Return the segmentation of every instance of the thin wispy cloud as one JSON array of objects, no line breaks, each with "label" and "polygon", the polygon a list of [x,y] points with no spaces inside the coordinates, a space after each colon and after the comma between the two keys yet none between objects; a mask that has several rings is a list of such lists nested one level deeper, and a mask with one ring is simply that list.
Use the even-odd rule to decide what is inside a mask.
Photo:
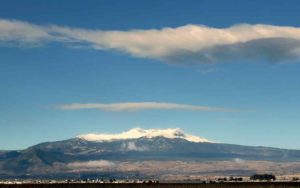
[{"label": "thin wispy cloud", "polygon": [[256,25],[240,24],[225,28],[214,28],[201,25],[189,25],[173,28],[167,27],[160,29],[117,31],[91,30],[87,29],[53,25],[38,25],[26,22],[11,20],[0,19],[0,42],[12,42],[27,46],[33,46],[37,44],[44,44],[50,42],[60,42],[78,48],[79,46],[92,48],[98,50],[117,50],[137,57],[157,59],[170,63],[178,63],[182,64],[195,63],[202,63],[221,62],[239,59],[246,59],[250,60],[257,59],[264,59],[273,62],[283,62],[300,59],[300,28],[296,27],[288,27],[258,24]]},{"label": "thin wispy cloud", "polygon": [[206,75],[212,73],[223,71],[225,71],[223,69],[211,68],[208,68],[204,69],[200,69],[199,71],[202,75]]},{"label": "thin wispy cloud", "polygon": [[111,103],[107,104],[101,103],[76,103],[59,105],[56,107],[62,110],[73,110],[92,109],[96,109],[106,111],[134,111],[153,110],[183,110],[198,111],[219,112],[233,112],[237,110],[225,108],[220,108],[204,106],[193,105],[183,104],[172,103],[154,102],[128,102],[126,103]]}]

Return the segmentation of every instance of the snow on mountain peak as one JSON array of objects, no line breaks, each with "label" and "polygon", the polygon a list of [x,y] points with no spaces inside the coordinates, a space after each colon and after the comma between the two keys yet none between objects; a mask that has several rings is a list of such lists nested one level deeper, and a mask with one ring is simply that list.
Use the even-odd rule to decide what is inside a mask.
[{"label": "snow on mountain peak", "polygon": [[118,134],[94,134],[94,133],[76,136],[81,139],[83,139],[89,141],[101,142],[106,141],[120,140],[131,139],[135,139],[144,137],[147,138],[161,137],[170,138],[172,139],[177,138],[184,139],[191,142],[210,142],[209,140],[188,134],[184,133],[181,129],[177,128],[159,129],[146,129],[136,128],[129,130],[129,131]]}]

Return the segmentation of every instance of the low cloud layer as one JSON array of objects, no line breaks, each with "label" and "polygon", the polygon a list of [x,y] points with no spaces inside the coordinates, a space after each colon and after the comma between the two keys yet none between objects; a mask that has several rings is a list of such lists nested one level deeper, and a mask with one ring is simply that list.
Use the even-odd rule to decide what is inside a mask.
[{"label": "low cloud layer", "polygon": [[172,103],[152,102],[129,102],[127,103],[112,103],[108,104],[100,103],[84,103],[86,104],[80,103],[67,104],[56,106],[60,109],[65,110],[71,110],[92,109],[97,109],[107,111],[133,111],[152,110],[182,110],[201,111],[222,112],[232,112],[237,110],[224,108],[219,108],[204,106],[191,105],[183,104]]},{"label": "low cloud layer", "polygon": [[68,162],[67,167],[73,170],[78,170],[82,171],[89,170],[99,170],[97,169],[104,170],[109,170],[114,168],[115,167],[115,163],[111,161],[103,160],[95,160],[93,161],[79,162],[75,162],[69,163]]},{"label": "low cloud layer", "polygon": [[11,20],[0,19],[0,42],[17,44],[23,46],[36,46],[51,42],[58,42],[72,46],[80,46],[89,47],[98,50],[117,50],[131,55],[136,57],[157,59],[170,63],[188,64],[189,63],[202,63],[221,62],[242,59],[250,60],[261,59],[271,62],[284,62],[298,60],[300,57],[300,28],[257,24],[258,25],[241,24],[232,26],[227,28],[215,28],[198,25],[189,25],[173,28],[169,28],[141,30],[116,31],[93,30],[78,28],[72,28],[64,26],[48,25],[38,25],[26,22]]}]

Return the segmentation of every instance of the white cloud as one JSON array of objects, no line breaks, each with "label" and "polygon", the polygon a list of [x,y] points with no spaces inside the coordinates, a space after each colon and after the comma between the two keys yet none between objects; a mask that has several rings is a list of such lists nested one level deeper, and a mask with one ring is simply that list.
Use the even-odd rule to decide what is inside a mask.
[{"label": "white cloud", "polygon": [[16,44],[20,44],[27,47],[35,46],[39,44],[43,43],[47,41],[53,41],[58,40],[53,36],[43,27],[31,24],[26,22],[16,21],[6,20],[0,19],[0,42],[10,42]]},{"label": "white cloud", "polygon": [[122,144],[122,148],[120,149],[127,151],[145,151],[150,149],[144,146],[137,146],[134,141],[129,141],[131,142],[124,143]]},{"label": "white cloud", "polygon": [[204,106],[193,105],[181,104],[174,103],[152,102],[129,102],[127,103],[112,103],[108,104],[100,103],[77,103],[67,104],[56,106],[60,109],[65,110],[70,110],[91,109],[97,109],[107,111],[132,111],[151,110],[184,110],[201,111],[222,112],[232,112],[237,110],[224,108],[219,108]]},{"label": "white cloud", "polygon": [[110,169],[114,167],[115,167],[115,163],[111,161],[103,160],[93,160],[95,161],[80,162],[76,162],[68,163],[67,166],[68,168],[75,169],[83,170],[86,169],[92,170],[93,169]]},{"label": "white cloud", "polygon": [[266,59],[272,62],[277,62],[299,59],[300,41],[300,28],[296,27],[288,27],[258,24],[256,25],[242,24],[236,25],[226,28],[215,28],[198,25],[186,25],[181,27],[143,30],[115,31],[92,30],[51,25],[41,26],[25,22],[0,19],[0,41],[12,41],[20,43],[33,44],[51,41],[66,43],[77,47],[81,45],[90,47],[99,50],[118,50],[129,54],[133,56],[163,60],[173,63],[186,63],[195,62],[206,63],[224,61],[241,58],[246,59]]},{"label": "white cloud", "polygon": [[245,163],[245,160],[238,158],[234,158],[233,161],[237,163],[241,164]]}]

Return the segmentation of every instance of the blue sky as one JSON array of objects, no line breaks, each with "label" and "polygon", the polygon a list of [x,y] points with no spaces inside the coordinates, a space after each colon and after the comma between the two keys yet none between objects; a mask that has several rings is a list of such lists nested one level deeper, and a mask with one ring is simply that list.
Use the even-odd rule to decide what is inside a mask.
[{"label": "blue sky", "polygon": [[[7,32],[0,26],[0,149],[21,149],[40,142],[67,139],[80,134],[94,132],[117,133],[134,127],[149,128],[166,128],[179,127],[185,131],[214,141],[238,144],[271,146],[275,147],[300,149],[299,131],[300,93],[299,58],[287,56],[271,48],[262,46],[262,52],[251,51],[250,55],[256,54],[259,58],[252,58],[236,55],[235,53],[247,54],[251,47],[243,47],[241,52],[233,52],[224,60],[219,51],[207,52],[217,60],[209,63],[189,58],[190,54],[178,57],[171,46],[166,57],[147,51],[132,52],[130,47],[117,46],[116,50],[106,47],[104,43],[82,42],[94,45],[104,45],[104,49],[99,49],[83,44],[78,45],[57,41],[44,42],[38,38],[38,43],[22,41],[12,32],[8,33],[13,40],[1,37],[1,33]],[[59,27],[78,28],[92,32],[96,30],[103,31],[120,31],[129,32],[133,29],[140,29],[144,30],[181,27],[190,24],[218,28],[227,28],[240,23],[269,25],[276,26],[299,27],[300,8],[297,1],[224,1],[102,1],[42,1],[38,0],[16,1],[1,1],[0,12],[0,19],[12,24],[25,23],[30,27],[55,25]],[[64,110],[56,106],[67,104],[78,103],[108,104],[125,102],[147,102],[170,103],[233,109],[237,111],[167,110],[160,109],[128,111],[109,111],[97,109]],[[280,46],[279,50],[285,49],[277,42],[267,41],[266,45],[274,44]],[[74,40],[74,37],[63,33],[64,40]],[[268,51],[272,52],[267,57],[261,58]],[[252,44],[255,49],[262,42]],[[197,51],[197,55],[202,55],[203,51]],[[277,60],[272,61],[273,55]],[[285,41],[290,46],[289,41]],[[174,62],[174,58],[179,60]]]}]

